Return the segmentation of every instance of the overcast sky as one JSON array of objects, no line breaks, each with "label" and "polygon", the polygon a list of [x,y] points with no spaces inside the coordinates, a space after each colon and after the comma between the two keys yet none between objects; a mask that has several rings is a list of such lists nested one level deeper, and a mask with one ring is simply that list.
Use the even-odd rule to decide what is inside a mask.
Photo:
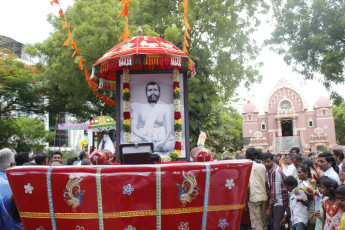
[{"label": "overcast sky", "polygon": [[[58,15],[59,8],[56,4],[53,8],[50,4],[50,0],[36,0],[32,1],[24,0],[0,0],[0,7],[1,11],[0,16],[0,34],[11,38],[25,44],[31,43],[40,42],[47,38],[52,30],[52,28],[47,21],[47,14],[52,13]],[[287,66],[283,61],[283,58],[265,47],[259,56],[259,60],[263,61],[264,65],[260,68],[260,72],[263,77],[262,82],[255,84],[248,90],[242,87],[237,90],[242,100],[234,106],[240,111],[246,101],[250,101],[257,105],[258,109],[262,113],[267,100],[268,95],[280,79],[283,77],[293,84],[299,90],[311,109],[313,105],[319,96],[329,96],[329,94],[321,84],[315,81],[304,81],[303,77],[293,72],[291,67]],[[263,22],[255,36],[258,42],[260,43],[269,36],[269,32],[272,31],[272,27],[267,23]],[[60,4],[64,10],[75,1],[73,0],[60,0]],[[338,92],[345,97],[345,93],[341,93],[339,89]],[[338,89],[344,86],[337,86]]]}]

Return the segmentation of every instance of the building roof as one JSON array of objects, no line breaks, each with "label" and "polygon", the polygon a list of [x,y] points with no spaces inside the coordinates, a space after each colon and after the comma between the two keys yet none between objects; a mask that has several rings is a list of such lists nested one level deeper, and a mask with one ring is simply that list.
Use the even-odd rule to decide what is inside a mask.
[{"label": "building roof", "polygon": [[4,48],[8,49],[13,53],[17,55],[21,58],[22,52],[23,47],[24,49],[24,44],[21,43],[14,40],[14,39],[1,35],[0,36],[0,49],[4,49]]},{"label": "building roof", "polygon": [[256,107],[253,103],[250,102],[248,103],[247,104],[243,106],[242,110],[242,114],[249,113],[258,113],[258,109]]},{"label": "building roof", "polygon": [[318,108],[325,108],[332,107],[332,103],[330,99],[324,96],[322,96],[318,98],[313,107],[315,108],[313,109]]},{"label": "building roof", "polygon": [[269,103],[273,94],[277,91],[283,88],[287,88],[292,90],[296,92],[301,99],[302,105],[303,105],[303,109],[306,110],[308,109],[308,105],[303,96],[301,92],[295,87],[286,79],[285,78],[281,78],[277,83],[275,87],[272,90],[269,95],[267,99],[266,105],[263,111],[267,113],[269,109]]}]

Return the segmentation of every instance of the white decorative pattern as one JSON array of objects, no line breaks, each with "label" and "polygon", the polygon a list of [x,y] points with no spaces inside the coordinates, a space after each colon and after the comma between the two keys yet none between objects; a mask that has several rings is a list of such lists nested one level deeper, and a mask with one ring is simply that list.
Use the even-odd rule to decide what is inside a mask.
[{"label": "white decorative pattern", "polygon": [[123,190],[123,194],[131,195],[132,191],[134,191],[134,188],[131,187],[131,184],[126,185],[128,186],[123,186],[124,192]]},{"label": "white decorative pattern", "polygon": [[174,66],[181,66],[181,57],[177,56],[171,56],[171,65]]},{"label": "white decorative pattern", "polygon": [[24,185],[25,190],[25,194],[26,193],[32,194],[32,192],[34,189],[33,185],[32,187],[30,183],[26,184],[28,185]]},{"label": "white decorative pattern", "polygon": [[123,230],[136,230],[136,228],[131,226],[130,224],[128,227]]},{"label": "white decorative pattern", "polygon": [[225,219],[221,220],[219,220],[219,224],[218,227],[222,228],[220,229],[225,229],[228,225],[227,220]]},{"label": "white decorative pattern", "polygon": [[36,230],[44,230],[44,229],[41,225],[38,229],[37,227]]},{"label": "white decorative pattern", "polygon": [[177,228],[180,230],[189,230],[189,225],[188,227],[189,223],[187,222],[181,222],[179,227]]},{"label": "white decorative pattern", "polygon": [[84,227],[82,226],[77,225],[76,228],[76,230],[84,230]]},{"label": "white decorative pattern", "polygon": [[227,179],[226,181],[225,188],[226,186],[229,190],[233,188],[232,187],[236,186],[235,185],[235,182],[234,184],[233,179]]}]

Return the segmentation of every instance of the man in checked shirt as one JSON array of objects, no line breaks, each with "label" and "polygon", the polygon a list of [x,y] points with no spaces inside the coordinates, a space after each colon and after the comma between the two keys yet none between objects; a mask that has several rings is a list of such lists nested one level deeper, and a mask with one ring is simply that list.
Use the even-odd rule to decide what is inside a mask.
[{"label": "man in checked shirt", "polygon": [[280,223],[284,217],[285,210],[289,211],[288,210],[288,192],[284,186],[283,181],[286,177],[279,166],[275,164],[274,155],[270,153],[264,153],[262,156],[263,161],[267,171],[267,187],[269,198],[268,208],[266,212],[267,220],[271,219],[273,213],[273,230],[279,230],[284,229],[280,225]]}]

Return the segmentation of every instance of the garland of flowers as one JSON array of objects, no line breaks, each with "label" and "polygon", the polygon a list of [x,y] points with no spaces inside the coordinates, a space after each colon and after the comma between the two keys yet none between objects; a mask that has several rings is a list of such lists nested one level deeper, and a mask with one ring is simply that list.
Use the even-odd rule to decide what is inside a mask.
[{"label": "garland of flowers", "polygon": [[181,152],[182,146],[182,128],[181,119],[180,100],[180,94],[179,77],[179,73],[178,69],[174,69],[173,72],[173,89],[174,109],[174,123],[175,139],[175,143],[174,152],[172,152],[178,156],[179,156]]},{"label": "garland of flowers", "polygon": [[96,99],[97,98],[102,99],[103,102],[108,105],[115,106],[115,101],[103,94],[98,91],[97,81],[96,80],[91,78],[89,73],[86,67],[75,42],[70,29],[70,25],[69,25],[59,2],[59,0],[52,0],[50,3],[53,7],[56,3],[59,7],[59,15],[62,17],[64,25],[63,26],[62,31],[66,29],[68,29],[68,37],[65,41],[62,46],[64,47],[69,45],[70,44],[71,49],[74,50],[74,51],[71,57],[72,59],[75,55],[79,56],[79,67],[82,72],[85,68],[85,76],[86,80],[88,83],[89,88],[93,90],[95,94],[97,89]]},{"label": "garland of flowers", "polygon": [[131,119],[130,110],[130,84],[129,69],[124,69],[123,72],[123,94],[122,98],[124,103],[123,114],[124,119],[123,123],[124,137],[125,143],[130,143],[131,141],[131,133],[130,135],[131,129],[131,122],[130,117]]}]

